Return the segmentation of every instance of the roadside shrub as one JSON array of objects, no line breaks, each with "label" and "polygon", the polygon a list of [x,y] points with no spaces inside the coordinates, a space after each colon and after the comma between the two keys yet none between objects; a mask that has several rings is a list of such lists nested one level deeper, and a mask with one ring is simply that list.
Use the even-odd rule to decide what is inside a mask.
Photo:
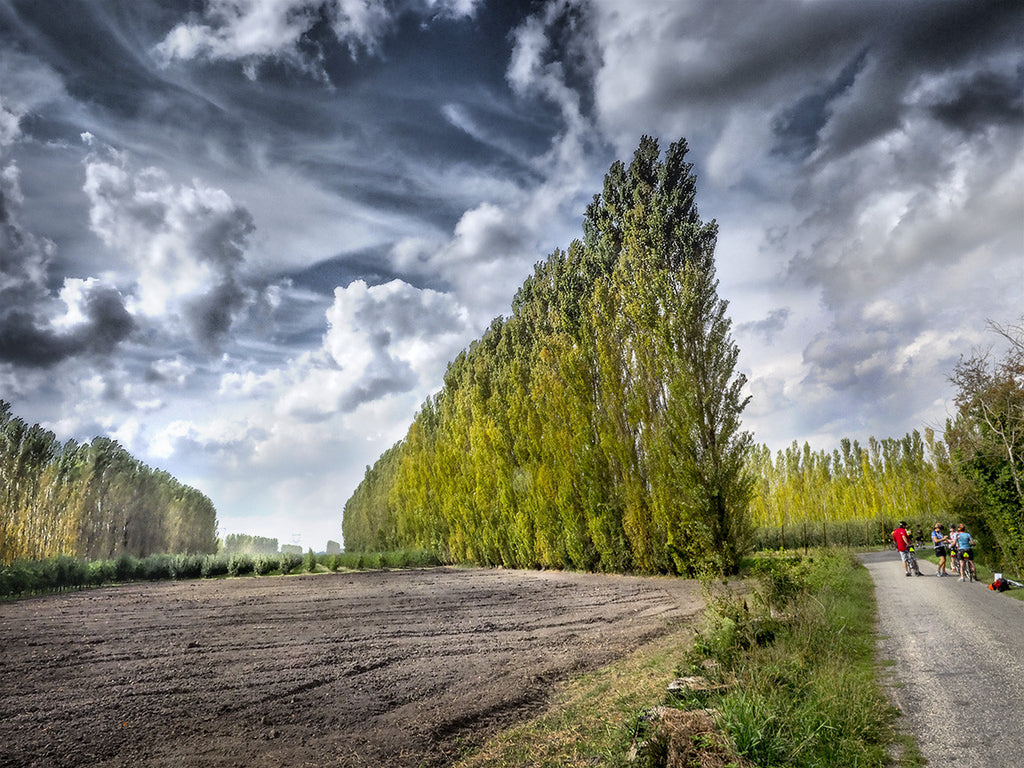
[{"label": "roadside shrub", "polygon": [[[770,558],[753,567],[762,587],[754,606],[730,594],[710,595],[703,625],[685,662],[682,674],[703,675],[725,686],[709,703],[741,755],[759,765],[816,766],[880,766],[888,764],[885,744],[893,737],[889,723],[894,713],[876,679],[873,589],[868,572],[848,553],[838,550],[818,550],[809,558]],[[786,605],[786,617],[774,617],[769,609]]]},{"label": "roadside shrub", "polygon": [[791,556],[777,555],[754,558],[751,572],[759,581],[761,588],[757,594],[758,598],[770,612],[780,610],[797,597],[807,586],[806,564],[800,556]]},{"label": "roadside shrub", "polygon": [[270,573],[278,567],[279,561],[277,555],[262,554],[256,556],[254,559],[253,572],[257,575],[266,575]]},{"label": "roadside shrub", "polygon": [[254,561],[251,555],[247,553],[236,553],[231,555],[228,562],[227,571],[228,575],[235,577],[242,575],[252,574],[254,571]]},{"label": "roadside shrub", "polygon": [[316,555],[310,547],[304,559],[304,567],[307,573],[316,573],[318,563]]}]

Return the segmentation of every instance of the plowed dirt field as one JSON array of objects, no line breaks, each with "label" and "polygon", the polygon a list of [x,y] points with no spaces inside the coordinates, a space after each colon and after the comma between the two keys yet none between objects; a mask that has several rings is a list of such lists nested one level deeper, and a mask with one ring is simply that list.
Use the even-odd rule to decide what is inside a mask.
[{"label": "plowed dirt field", "polygon": [[263,767],[444,766],[495,730],[537,710],[559,680],[610,662],[679,622],[692,619],[702,606],[699,586],[684,580],[546,572],[439,568],[419,570],[136,584],[0,603],[0,766]]}]

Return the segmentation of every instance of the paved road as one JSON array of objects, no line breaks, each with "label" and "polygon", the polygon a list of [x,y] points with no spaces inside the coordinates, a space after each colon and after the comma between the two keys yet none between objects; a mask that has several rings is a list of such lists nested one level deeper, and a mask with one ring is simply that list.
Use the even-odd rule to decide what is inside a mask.
[{"label": "paved road", "polygon": [[891,698],[905,716],[905,722],[931,766],[955,765],[959,768],[1024,768],[1024,603],[988,589],[985,583],[961,583],[956,577],[936,578],[934,564],[922,561],[921,568],[925,576],[906,578],[896,552],[892,551],[860,555],[874,581],[878,606],[879,647],[882,660],[893,660]]}]

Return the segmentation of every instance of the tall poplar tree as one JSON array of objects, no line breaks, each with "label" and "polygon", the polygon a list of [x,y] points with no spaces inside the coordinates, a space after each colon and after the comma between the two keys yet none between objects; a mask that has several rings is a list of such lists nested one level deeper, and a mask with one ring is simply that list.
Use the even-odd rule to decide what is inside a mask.
[{"label": "tall poplar tree", "polygon": [[346,548],[369,549],[391,546],[429,546],[444,558],[493,564],[690,573],[709,567],[734,572],[749,537],[747,455],[751,437],[740,429],[745,379],[736,372],[737,349],[715,275],[714,250],[718,227],[700,220],[696,205],[696,182],[684,140],[671,144],[663,159],[657,141],[644,136],[629,165],[614,163],[584,216],[584,236],[537,265],[514,299],[511,318],[500,318],[448,367],[443,390],[426,404],[405,438],[372,468],[343,510]]}]

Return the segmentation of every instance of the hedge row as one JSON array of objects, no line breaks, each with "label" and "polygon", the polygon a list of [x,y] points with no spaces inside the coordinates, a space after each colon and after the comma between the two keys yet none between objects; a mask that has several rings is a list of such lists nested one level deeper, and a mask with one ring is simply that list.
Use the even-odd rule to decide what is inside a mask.
[{"label": "hedge row", "polygon": [[180,580],[232,576],[287,574],[300,571],[313,573],[329,570],[423,567],[439,565],[437,558],[430,552],[348,553],[318,556],[311,551],[304,557],[293,553],[252,555],[243,553],[208,555],[152,555],[141,559],[123,555],[117,559],[88,561],[64,555],[38,561],[18,561],[0,568],[0,599],[136,581]]}]

